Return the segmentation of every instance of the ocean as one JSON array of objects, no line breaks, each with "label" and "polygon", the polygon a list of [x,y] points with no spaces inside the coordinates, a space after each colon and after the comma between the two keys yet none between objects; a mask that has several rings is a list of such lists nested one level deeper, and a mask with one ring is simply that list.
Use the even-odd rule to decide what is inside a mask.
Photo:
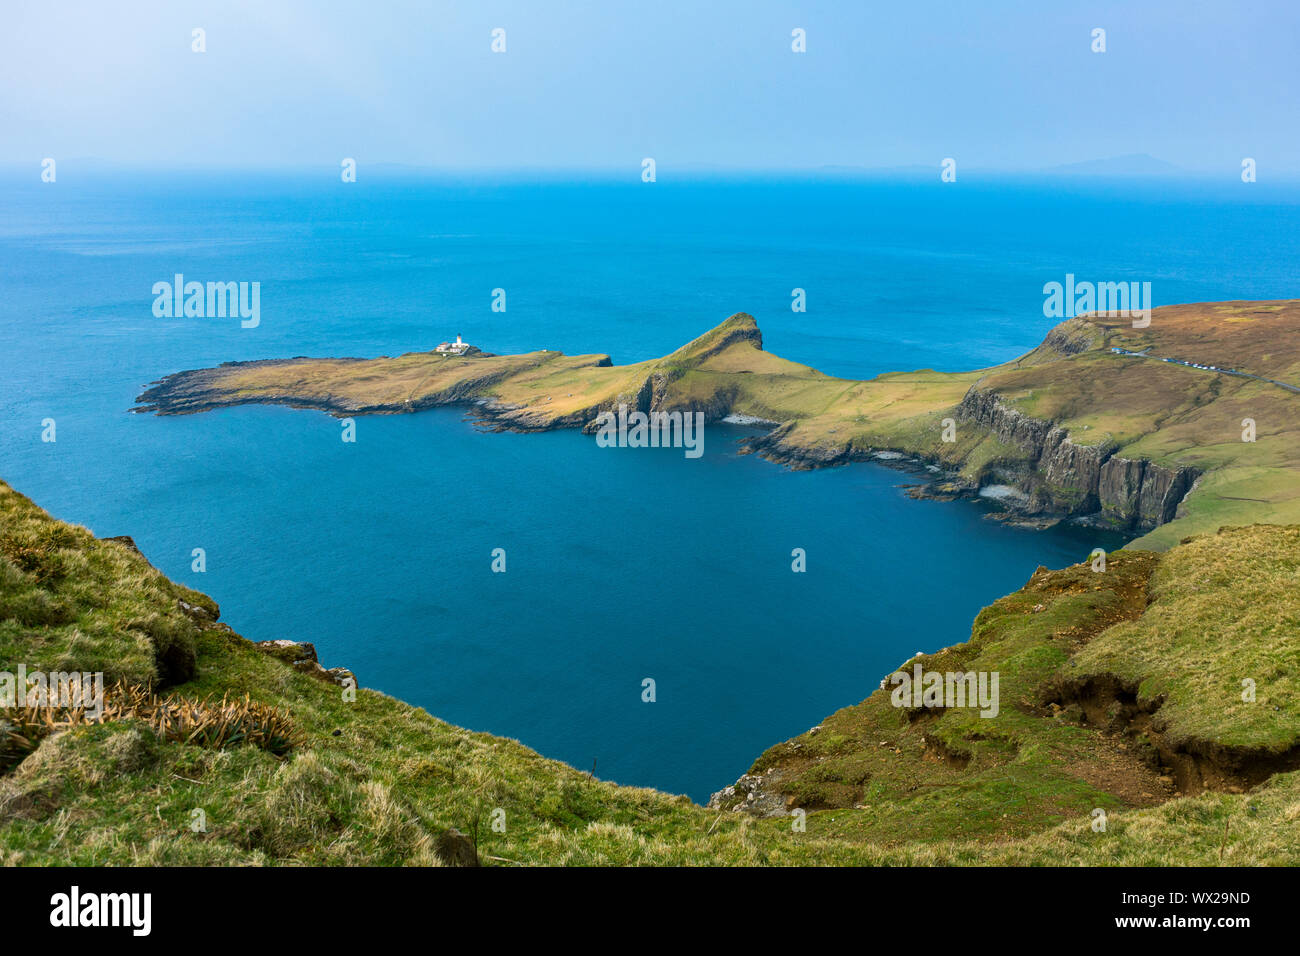
[{"label": "ocean", "polygon": [[[667,353],[740,310],[757,317],[767,350],[834,375],[861,378],[892,370],[973,368],[1004,361],[1035,347],[1055,320],[1043,317],[1043,284],[1073,274],[1083,281],[1151,281],[1155,303],[1295,297],[1300,188],[1234,182],[970,179],[957,184],[830,177],[707,177],[650,184],[598,175],[421,177],[395,172],[342,185],[332,169],[271,173],[85,171],[69,160],[51,185],[34,169],[0,171],[0,477],[55,515],[104,535],[130,534],[161,571],[216,598],[226,622],[248,638],[313,641],[325,665],[353,668],[362,684],[407,700],[450,722],[508,737],[604,778],[686,794],[698,801],[737,778],[762,751],[864,697],[906,657],[966,640],[978,609],[1022,584],[1039,564],[1060,567],[1121,539],[1068,525],[1037,532],[985,520],[986,505],[909,500],[900,486],[919,479],[877,464],[796,473],[735,450],[753,426],[710,425],[699,460],[672,449],[603,449],[575,431],[525,435],[479,432],[459,409],[358,419],[356,444],[341,443],[338,421],[318,412],[254,406],[170,419],[128,413],[142,386],[172,371],[264,357],[381,355],[428,349],[456,335],[497,354],[546,348],[638,361]],[[261,282],[261,325],[244,330],[237,319],[155,318],[152,287],[180,272],[188,280]],[[791,573],[792,549],[806,550],[807,573]],[[507,573],[491,572],[493,549],[506,549]],[[41,442],[43,420],[56,420],[57,442]],[[805,289],[807,312],[791,311],[793,289]],[[207,572],[192,571],[192,549],[205,549]],[[505,289],[506,311],[492,311],[493,289]],[[655,702],[643,702],[644,679],[655,681]]]}]

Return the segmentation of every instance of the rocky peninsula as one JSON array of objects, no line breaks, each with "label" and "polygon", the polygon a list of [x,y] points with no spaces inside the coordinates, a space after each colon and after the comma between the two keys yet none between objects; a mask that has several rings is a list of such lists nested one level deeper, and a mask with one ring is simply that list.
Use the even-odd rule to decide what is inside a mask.
[{"label": "rocky peninsula", "polygon": [[371,359],[293,359],[240,362],[168,375],[141,393],[134,410],[174,416],[245,404],[280,404],[343,416],[409,413],[440,406],[466,406],[484,428],[519,431],[577,428],[592,433],[601,414],[624,405],[645,412],[699,412],[711,423],[727,418],[777,423],[747,442],[745,450],[794,468],[818,468],[865,460],[926,464],[931,476],[916,496],[993,498],[1014,515],[1044,524],[1064,517],[1143,535],[1147,546],[1167,547],[1185,534],[1253,520],[1300,521],[1300,443],[1298,439],[1300,301],[1285,300],[1168,306],[1155,310],[1149,327],[1134,330],[1126,317],[1086,316],[1061,322],[1034,351],[1002,365],[970,372],[901,371],[862,381],[837,378],[766,352],[755,318],[742,312],[662,359],[616,366],[607,354],[568,356],[551,350],[512,355],[421,353]]}]

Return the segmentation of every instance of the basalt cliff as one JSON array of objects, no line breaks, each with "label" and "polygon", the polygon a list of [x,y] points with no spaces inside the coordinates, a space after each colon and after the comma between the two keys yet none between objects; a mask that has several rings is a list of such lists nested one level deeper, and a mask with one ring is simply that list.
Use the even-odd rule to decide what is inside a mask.
[{"label": "basalt cliff", "polygon": [[1137,528],[1147,530],[1172,520],[1199,473],[1194,467],[1162,465],[1140,458],[1128,458],[1117,454],[1114,441],[1090,445],[1074,443],[1065,428],[1051,422],[1032,418],[1004,404],[996,393],[973,387],[957,407],[957,419],[985,429],[999,441],[1024,452],[1024,467],[1005,466],[989,468],[988,477],[1016,487],[1021,497],[1009,499],[1026,513],[1057,513],[1073,516],[1092,516],[1119,529]]}]

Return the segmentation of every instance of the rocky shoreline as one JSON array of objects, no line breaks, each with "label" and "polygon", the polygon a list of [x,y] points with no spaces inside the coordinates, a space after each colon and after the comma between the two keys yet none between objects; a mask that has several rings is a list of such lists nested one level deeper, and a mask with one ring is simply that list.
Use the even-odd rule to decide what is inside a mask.
[{"label": "rocky shoreline", "polygon": [[983,499],[994,500],[1019,523],[1039,527],[1066,518],[1119,531],[1146,531],[1177,518],[1179,506],[1199,480],[1200,472],[1190,467],[1171,468],[1143,459],[1131,459],[1117,455],[1114,444],[1077,445],[1066,430],[1050,421],[1035,419],[1005,405],[995,393],[972,387],[954,411],[957,422],[975,425],[1019,452],[1015,458],[996,462],[968,478],[932,454],[913,448],[860,447],[852,443],[810,447],[789,441],[797,423],[791,421],[747,442],[743,451],[795,469],[812,469],[865,461],[905,467],[924,466],[937,476],[908,491],[911,497],[936,500]]}]

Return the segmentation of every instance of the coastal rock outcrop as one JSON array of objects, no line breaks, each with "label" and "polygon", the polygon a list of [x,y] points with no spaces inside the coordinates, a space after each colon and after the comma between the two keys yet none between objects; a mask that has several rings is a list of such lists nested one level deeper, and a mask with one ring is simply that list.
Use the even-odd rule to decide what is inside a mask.
[{"label": "coastal rock outcrop", "polygon": [[789,816],[788,799],[779,788],[779,781],[775,775],[770,775],[766,778],[761,774],[744,774],[733,784],[711,795],[707,807],[714,810],[746,813],[759,818]]},{"label": "coastal rock outcrop", "polygon": [[346,668],[325,668],[319,662],[314,645],[310,643],[285,640],[271,640],[255,643],[257,649],[289,664],[297,670],[323,681],[341,686],[347,686],[350,679],[352,688],[357,686],[355,675]]},{"label": "coastal rock outcrop", "polygon": [[1099,478],[1098,493],[1101,510],[1104,516],[1122,522],[1138,512],[1143,479],[1147,463],[1145,460],[1124,458],[1117,455],[1111,457],[1103,464]]},{"label": "coastal rock outcrop", "polygon": [[754,436],[747,439],[742,451],[747,454],[754,453],[765,459],[799,471],[845,464],[851,461],[865,459],[868,455],[855,453],[851,443],[806,445],[793,440],[797,422],[791,421],[777,426],[765,434]]},{"label": "coastal rock outcrop", "polygon": [[[392,358],[260,360],[176,373],[154,383],[139,398],[136,410],[176,415],[253,402],[323,409],[337,416],[407,413],[445,405],[467,405],[480,428],[531,433],[569,427],[596,434],[605,413],[699,413],[710,423],[735,415],[771,429],[748,440],[742,451],[801,470],[872,459],[891,460],[901,467],[924,466],[929,473],[911,496],[948,499],[980,496],[1003,504],[1002,519],[1039,527],[1066,517],[1126,530],[1147,530],[1172,520],[1199,475],[1196,469],[1122,456],[1119,443],[1109,438],[1091,444],[1087,427],[1070,431],[1045,414],[1035,417],[1000,396],[1033,392],[1062,408],[1084,407],[1098,397],[1094,373],[1126,381],[1138,366],[1105,353],[1110,327],[1086,318],[1071,319],[1053,328],[1040,346],[1011,365],[989,369],[976,381],[922,369],[855,383],[764,354],[761,331],[750,314],[739,313],[662,358],[615,367],[607,354],[568,356],[547,350],[511,356],[477,355],[469,360],[416,352]],[[950,415],[966,424],[963,440],[938,446],[934,432]],[[1147,428],[1158,430],[1160,418],[1146,408]],[[1091,367],[1093,353],[1106,356],[1107,364]],[[1186,383],[1181,380],[1166,385],[1177,393]],[[1188,448],[1169,447],[1170,460]],[[1159,374],[1183,374],[1162,366]]]}]

